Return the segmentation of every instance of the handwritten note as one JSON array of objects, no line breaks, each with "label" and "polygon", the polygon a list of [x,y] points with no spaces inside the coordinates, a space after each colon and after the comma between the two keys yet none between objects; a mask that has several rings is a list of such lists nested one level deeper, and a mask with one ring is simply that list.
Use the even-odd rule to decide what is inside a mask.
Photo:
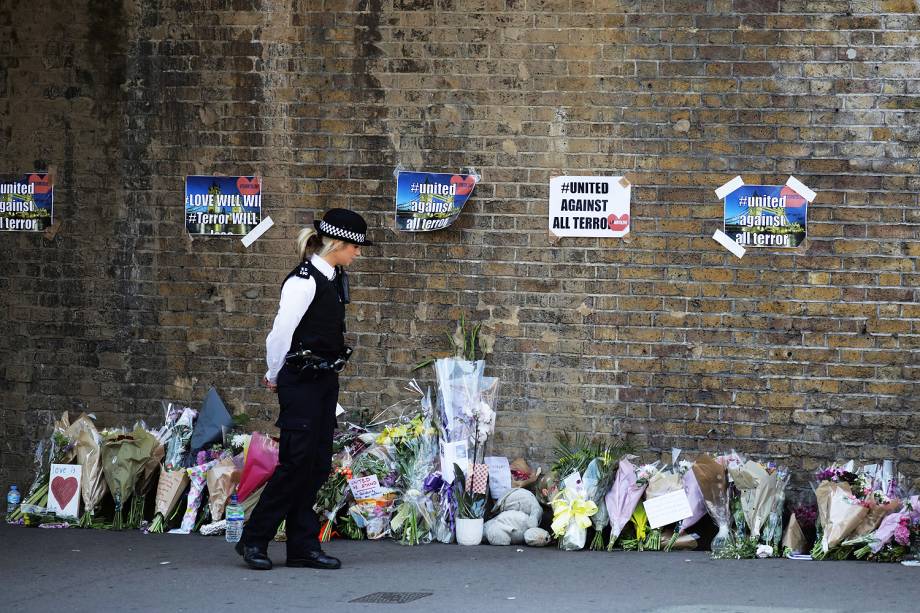
[{"label": "handwritten note", "polygon": [[376,498],[382,495],[382,490],[377,475],[371,475],[369,476],[356,478],[347,480],[349,487],[356,501],[374,498]]}]

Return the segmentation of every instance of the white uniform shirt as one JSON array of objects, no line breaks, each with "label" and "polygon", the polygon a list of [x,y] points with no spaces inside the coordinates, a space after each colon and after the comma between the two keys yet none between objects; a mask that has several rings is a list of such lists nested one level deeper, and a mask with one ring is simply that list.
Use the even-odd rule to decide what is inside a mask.
[{"label": "white uniform shirt", "polygon": [[[292,276],[283,283],[278,312],[274,320],[272,329],[266,339],[266,359],[268,370],[264,377],[273,384],[277,382],[277,376],[285,361],[286,354],[290,351],[293,333],[315,297],[316,289],[316,281],[312,278],[306,279],[296,276]],[[335,276],[335,269],[327,261],[315,254],[309,259],[312,265],[331,281]]]}]

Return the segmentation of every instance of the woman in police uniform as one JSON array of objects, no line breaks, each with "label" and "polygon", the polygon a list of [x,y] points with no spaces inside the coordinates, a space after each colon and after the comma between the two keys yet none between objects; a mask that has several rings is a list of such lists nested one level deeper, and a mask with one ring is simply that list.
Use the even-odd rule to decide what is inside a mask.
[{"label": "woman in police uniform", "polygon": [[328,477],[331,468],[332,440],[336,422],[335,414],[339,388],[338,375],[352,351],[344,343],[345,305],[348,301],[348,284],[343,269],[361,254],[361,246],[372,245],[367,239],[367,225],[359,214],[343,209],[332,209],[312,228],[302,229],[297,240],[300,262],[283,282],[278,313],[266,342],[268,370],[262,383],[279,395],[280,413],[276,424],[280,429],[279,462],[248,522],[236,548],[250,568],[261,570],[270,570],[273,564],[267,555],[267,547],[282,520],[286,520],[287,548],[287,566],[332,569],[340,568],[340,561],[322,552],[318,538],[321,525],[313,508],[317,492]]}]

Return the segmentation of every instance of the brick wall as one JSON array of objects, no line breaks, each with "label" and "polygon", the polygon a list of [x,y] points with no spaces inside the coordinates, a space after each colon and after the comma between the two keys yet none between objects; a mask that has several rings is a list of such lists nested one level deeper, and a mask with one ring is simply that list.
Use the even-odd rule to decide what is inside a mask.
[{"label": "brick wall", "polygon": [[[52,170],[56,175],[56,216],[65,222],[57,236],[0,234],[0,302],[6,325],[1,339],[0,482],[25,479],[30,448],[62,410],[93,410],[103,426],[158,415],[160,398],[195,402],[213,382],[234,410],[271,421],[276,400],[257,386],[280,281],[295,262],[290,240],[315,211],[346,205],[367,215],[377,244],[354,267],[350,330],[360,352],[344,384],[343,405],[371,410],[401,397],[411,364],[430,354],[461,314],[483,323],[491,373],[503,379],[496,450],[546,461],[557,431],[620,432],[653,449],[717,450],[732,447],[789,464],[799,477],[833,457],[897,458],[904,473],[920,479],[920,449],[917,381],[920,344],[920,171],[920,17],[914,1],[448,0],[21,1],[10,0],[0,10],[0,171]],[[708,238],[721,224],[721,206],[711,190],[738,173],[749,183],[780,184],[792,173],[820,194],[809,212],[809,241],[796,251],[753,249],[740,261]],[[279,224],[247,251],[234,239],[189,239],[182,222],[185,174],[262,174],[265,211]],[[546,230],[548,182],[554,174],[625,174],[633,181],[632,233],[626,240],[551,239]],[[484,177],[459,221],[445,232],[400,235],[393,230],[393,167],[453,171],[473,165]]]}]

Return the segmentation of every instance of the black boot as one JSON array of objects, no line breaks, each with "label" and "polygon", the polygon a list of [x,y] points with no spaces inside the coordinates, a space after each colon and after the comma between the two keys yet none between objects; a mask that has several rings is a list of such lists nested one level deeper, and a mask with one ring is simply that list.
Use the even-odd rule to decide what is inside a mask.
[{"label": "black boot", "polygon": [[302,567],[322,569],[339,569],[342,563],[337,558],[326,555],[322,550],[305,552],[307,553],[294,557],[288,556],[286,564],[289,567]]},{"label": "black boot", "polygon": [[256,546],[249,546],[245,545],[241,542],[237,542],[235,549],[237,553],[243,557],[245,563],[251,568],[255,570],[271,570],[273,565],[271,561],[268,557],[266,551]]}]

